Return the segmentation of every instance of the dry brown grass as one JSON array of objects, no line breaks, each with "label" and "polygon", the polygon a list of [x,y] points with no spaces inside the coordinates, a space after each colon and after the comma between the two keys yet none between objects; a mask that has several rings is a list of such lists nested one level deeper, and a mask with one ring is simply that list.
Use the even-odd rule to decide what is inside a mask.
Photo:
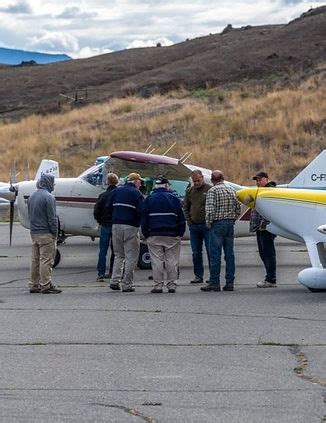
[{"label": "dry brown grass", "polygon": [[[29,116],[18,123],[0,124],[0,180],[8,180],[11,164],[15,159],[17,168],[23,170],[28,161],[33,174],[42,158],[51,158],[59,161],[62,176],[75,176],[94,162],[96,156],[105,155],[117,150],[133,150],[144,151],[150,143],[158,154],[163,153],[173,142],[177,143],[170,155],[179,157],[189,150],[193,153],[190,162],[206,167],[222,169],[228,179],[247,184],[252,174],[264,168],[278,181],[285,182],[326,146],[326,91],[325,76],[322,72],[294,89],[286,89],[265,93],[257,96],[254,91],[221,91],[215,88],[193,92],[184,90],[165,96],[156,96],[146,100],[135,97],[111,101],[107,103],[69,111],[61,114],[44,116]],[[22,170],[20,180],[25,174]]]}]

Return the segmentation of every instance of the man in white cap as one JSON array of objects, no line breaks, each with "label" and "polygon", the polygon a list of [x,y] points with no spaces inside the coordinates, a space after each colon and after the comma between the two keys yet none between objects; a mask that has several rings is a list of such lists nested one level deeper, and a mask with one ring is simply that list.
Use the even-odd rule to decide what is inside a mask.
[{"label": "man in white cap", "polygon": [[127,178],[127,183],[122,187],[118,188],[112,192],[107,206],[112,212],[112,239],[115,258],[110,285],[111,290],[120,290],[120,283],[123,292],[131,292],[135,291],[133,284],[133,274],[138,260],[140,243],[139,234],[140,219],[142,210],[142,206],[144,198],[139,189],[141,185],[142,177],[137,173],[130,173]]}]

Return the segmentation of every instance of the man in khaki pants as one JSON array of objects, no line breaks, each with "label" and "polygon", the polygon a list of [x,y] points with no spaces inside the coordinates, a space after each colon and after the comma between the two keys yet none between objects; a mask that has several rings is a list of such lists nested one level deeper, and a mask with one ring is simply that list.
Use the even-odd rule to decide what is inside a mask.
[{"label": "man in khaki pants", "polygon": [[52,283],[51,276],[54,260],[56,248],[56,240],[58,229],[58,223],[56,213],[56,206],[55,199],[51,194],[54,188],[54,176],[49,174],[42,174],[40,178],[37,182],[37,190],[32,194],[28,200],[28,211],[30,223],[30,230],[32,241],[32,255],[31,274],[30,293],[57,294],[63,292],[56,288]]},{"label": "man in khaki pants", "polygon": [[163,293],[164,280],[166,280],[166,285],[169,293],[175,293],[176,289],[177,270],[179,262],[180,253],[181,239],[185,231],[185,219],[180,200],[173,194],[169,190],[170,186],[167,178],[161,177],[156,180],[153,193],[145,199],[142,216],[141,226],[142,232],[147,241],[149,252],[151,257],[154,285],[152,293]]}]

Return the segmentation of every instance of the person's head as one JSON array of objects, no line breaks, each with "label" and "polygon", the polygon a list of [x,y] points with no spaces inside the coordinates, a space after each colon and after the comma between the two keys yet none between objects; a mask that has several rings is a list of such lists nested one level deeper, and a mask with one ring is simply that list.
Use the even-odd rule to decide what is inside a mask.
[{"label": "person's head", "polygon": [[155,181],[154,189],[164,188],[165,190],[169,190],[170,188],[170,184],[168,180],[168,179],[163,176],[159,176]]},{"label": "person's head", "polygon": [[41,175],[37,182],[37,185],[36,185],[38,189],[44,189],[51,193],[54,189],[54,181],[55,179],[53,175],[51,174],[41,174]]},{"label": "person's head", "polygon": [[197,169],[195,170],[193,170],[191,174],[191,178],[193,183],[193,186],[196,188],[200,188],[204,183],[204,177],[201,171],[202,170]]},{"label": "person's head", "polygon": [[252,179],[256,181],[256,185],[259,187],[264,187],[268,184],[269,180],[268,174],[267,173],[262,171],[263,172],[258,172]]},{"label": "person's head", "polygon": [[139,189],[143,180],[140,175],[140,174],[133,172],[128,175],[127,180],[128,183],[132,183],[137,189]]},{"label": "person's head", "polygon": [[213,170],[211,176],[211,182],[215,185],[224,181],[224,177],[223,173],[219,170]]},{"label": "person's head", "polygon": [[118,176],[116,174],[112,173],[108,173],[106,178],[106,182],[108,186],[116,186],[118,184],[119,180]]}]

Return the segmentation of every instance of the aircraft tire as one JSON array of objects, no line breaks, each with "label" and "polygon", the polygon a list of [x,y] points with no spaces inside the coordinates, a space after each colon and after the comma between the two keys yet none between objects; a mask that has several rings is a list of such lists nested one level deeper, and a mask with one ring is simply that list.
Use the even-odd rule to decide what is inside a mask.
[{"label": "aircraft tire", "polygon": [[140,244],[140,249],[138,261],[138,268],[143,270],[147,270],[151,269],[151,262],[150,253],[149,255],[147,244],[146,244],[142,242]]},{"label": "aircraft tire", "polygon": [[313,288],[309,288],[308,286],[309,291],[314,292],[312,293],[317,293],[326,292],[326,289]]},{"label": "aircraft tire", "polygon": [[57,248],[56,251],[54,262],[53,267],[54,268],[60,263],[61,259],[61,255],[59,250]]}]

